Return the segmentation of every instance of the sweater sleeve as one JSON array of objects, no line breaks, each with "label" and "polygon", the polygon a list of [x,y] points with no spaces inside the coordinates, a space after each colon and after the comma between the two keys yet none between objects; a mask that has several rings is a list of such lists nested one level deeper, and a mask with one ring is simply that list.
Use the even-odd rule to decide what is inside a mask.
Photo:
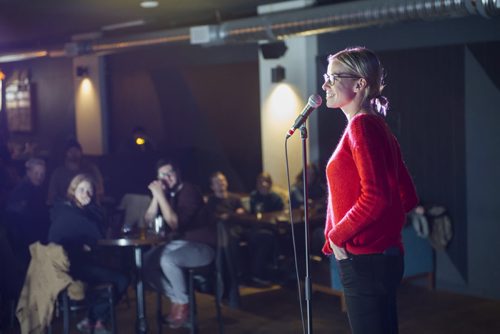
[{"label": "sweater sleeve", "polygon": [[367,120],[365,117],[352,120],[348,130],[349,140],[353,159],[357,169],[360,179],[360,195],[351,209],[340,220],[330,232],[328,236],[337,246],[344,247],[346,242],[351,239],[368,226],[379,218],[391,201],[390,194],[389,178],[387,174],[387,144],[387,137],[384,129],[372,120]]},{"label": "sweater sleeve", "polygon": [[333,251],[330,245],[328,235],[330,230],[331,231],[334,227],[333,220],[333,216],[330,197],[329,199],[328,197],[326,216],[325,229],[324,228],[325,238],[325,242],[322,249],[322,252],[327,255],[332,255]]}]

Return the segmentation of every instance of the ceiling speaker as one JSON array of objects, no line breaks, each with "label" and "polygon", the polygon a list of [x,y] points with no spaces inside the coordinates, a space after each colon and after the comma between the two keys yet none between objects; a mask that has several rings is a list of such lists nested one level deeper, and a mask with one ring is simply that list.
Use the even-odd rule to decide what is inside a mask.
[{"label": "ceiling speaker", "polygon": [[285,42],[276,42],[272,43],[260,44],[260,50],[264,59],[277,59],[281,57],[286,53],[287,49]]}]

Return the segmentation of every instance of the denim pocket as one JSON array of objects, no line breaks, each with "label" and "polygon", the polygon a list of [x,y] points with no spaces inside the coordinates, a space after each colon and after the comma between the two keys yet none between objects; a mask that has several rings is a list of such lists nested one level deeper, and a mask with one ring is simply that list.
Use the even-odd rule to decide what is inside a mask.
[{"label": "denim pocket", "polygon": [[355,282],[356,282],[355,278],[356,276],[354,271],[352,258],[348,258],[341,260],[337,261],[339,269],[340,277],[341,282],[344,288],[352,288]]},{"label": "denim pocket", "polygon": [[380,254],[370,254],[368,255],[352,255],[348,262],[346,261],[339,264],[341,275],[341,281],[347,291],[358,293],[365,293],[365,292],[379,289],[378,286],[378,282],[376,278],[377,264],[379,259],[384,257]]}]

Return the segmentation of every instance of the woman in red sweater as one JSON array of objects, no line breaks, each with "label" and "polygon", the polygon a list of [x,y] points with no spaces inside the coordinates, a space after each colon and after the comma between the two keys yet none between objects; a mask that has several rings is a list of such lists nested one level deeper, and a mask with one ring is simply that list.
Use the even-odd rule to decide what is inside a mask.
[{"label": "woman in red sweater", "polygon": [[325,82],[322,87],[326,94],[326,103],[328,108],[340,108],[347,118],[347,126],[326,167],[328,191],[328,203],[323,252],[329,255],[334,254],[338,263],[346,300],[350,325],[353,333],[387,334],[398,333],[396,294],[404,269],[401,232],[405,219],[405,214],[417,204],[418,200],[412,180],[402,159],[398,142],[383,119],[388,106],[388,100],[382,95],[384,71],[377,56],[365,47],[349,48],[328,57],[328,70],[324,76]]}]

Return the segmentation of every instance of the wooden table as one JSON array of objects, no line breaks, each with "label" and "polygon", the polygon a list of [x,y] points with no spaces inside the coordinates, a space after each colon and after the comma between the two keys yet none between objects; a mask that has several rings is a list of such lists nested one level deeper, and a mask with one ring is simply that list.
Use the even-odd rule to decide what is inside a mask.
[{"label": "wooden table", "polygon": [[137,277],[136,284],[136,298],[137,302],[136,309],[136,333],[142,334],[147,333],[148,329],[146,318],[143,275],[142,271],[143,263],[143,249],[149,246],[161,244],[166,242],[165,238],[154,235],[146,235],[142,237],[137,236],[133,237],[127,237],[111,239],[103,239],[98,241],[98,245],[104,246],[123,247],[133,247],[134,249],[136,273]]},{"label": "wooden table", "polygon": [[[227,221],[231,223],[239,224],[246,227],[257,228],[261,227],[278,228],[286,226],[290,226],[290,215],[288,211],[276,211],[272,212],[253,214],[232,214]],[[312,224],[318,224],[316,223],[324,224],[325,215],[323,210],[311,210],[309,212],[309,223]],[[292,209],[292,215],[294,224],[303,224],[305,220],[304,217],[304,211],[301,209]]]},{"label": "wooden table", "polygon": [[[283,211],[278,211],[269,213],[255,214],[232,214],[226,219],[218,222],[218,234],[219,246],[222,248],[220,253],[227,268],[229,277],[228,288],[229,299],[230,305],[237,308],[240,304],[239,286],[237,275],[237,266],[228,247],[230,235],[230,230],[233,226],[238,225],[247,230],[269,229],[275,231],[278,238],[291,233],[290,217],[289,212]],[[310,210],[309,215],[309,224],[312,226],[322,226],[324,223],[324,209]],[[292,210],[294,226],[304,228],[304,211],[299,209]]]}]

